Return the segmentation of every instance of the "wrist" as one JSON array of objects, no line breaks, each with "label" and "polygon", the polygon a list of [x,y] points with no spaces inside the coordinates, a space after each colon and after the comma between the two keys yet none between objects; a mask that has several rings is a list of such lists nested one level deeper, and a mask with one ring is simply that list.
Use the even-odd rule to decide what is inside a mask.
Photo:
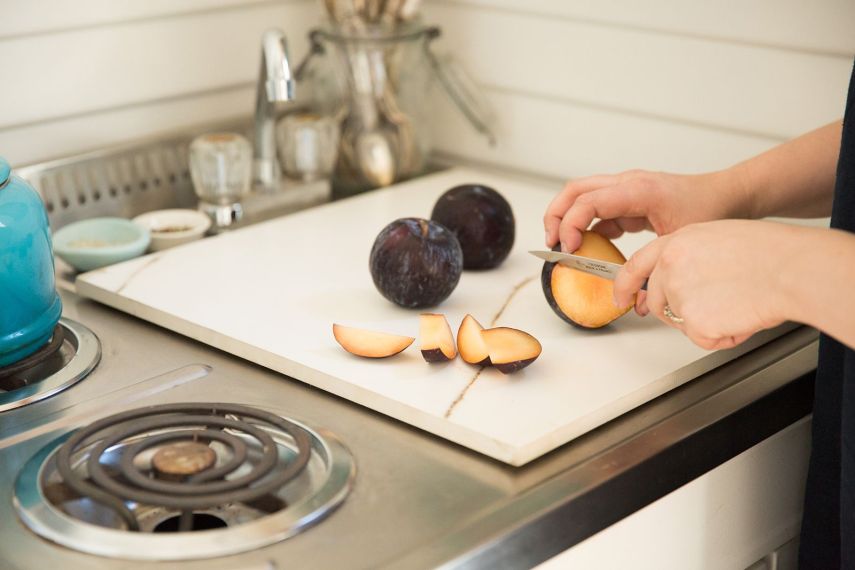
[{"label": "wrist", "polygon": [[716,185],[724,197],[725,205],[725,217],[732,219],[755,219],[763,216],[757,215],[755,201],[756,192],[754,190],[750,170],[743,162],[729,168],[712,173]]},{"label": "wrist", "polygon": [[823,268],[829,269],[836,263],[828,242],[836,239],[831,230],[781,224],[788,234],[779,241],[780,260],[778,274],[777,290],[781,293],[778,297],[783,319],[821,328],[821,312],[826,308],[833,305],[833,301],[825,296],[820,281],[834,278],[830,275],[824,275]]}]

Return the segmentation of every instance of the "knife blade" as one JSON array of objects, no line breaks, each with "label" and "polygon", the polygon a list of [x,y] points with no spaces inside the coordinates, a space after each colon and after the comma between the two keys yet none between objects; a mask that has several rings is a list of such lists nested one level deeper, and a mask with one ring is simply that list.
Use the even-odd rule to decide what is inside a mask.
[{"label": "knife blade", "polygon": [[[603,261],[573,254],[553,251],[543,251],[531,250],[529,253],[543,260],[554,263],[559,263],[565,266],[593,275],[613,281],[616,277],[618,272],[624,265],[611,262]],[[647,290],[647,281],[646,280],[640,289]]]}]

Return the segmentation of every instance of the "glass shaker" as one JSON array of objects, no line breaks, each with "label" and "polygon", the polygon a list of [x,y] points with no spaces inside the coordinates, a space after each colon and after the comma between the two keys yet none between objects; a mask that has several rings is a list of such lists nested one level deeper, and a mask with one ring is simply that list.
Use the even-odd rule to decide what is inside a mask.
[{"label": "glass shaker", "polygon": [[209,215],[218,227],[229,226],[243,218],[243,209],[239,201],[250,191],[252,176],[252,146],[246,138],[236,133],[213,133],[200,136],[193,140],[189,149],[190,172],[196,193],[199,199],[199,209]]},{"label": "glass shaker", "polygon": [[277,148],[281,165],[285,174],[292,179],[309,181],[327,178],[331,176],[337,155],[339,139],[339,120],[335,117],[309,112],[296,112],[285,116],[278,123],[276,127]]}]

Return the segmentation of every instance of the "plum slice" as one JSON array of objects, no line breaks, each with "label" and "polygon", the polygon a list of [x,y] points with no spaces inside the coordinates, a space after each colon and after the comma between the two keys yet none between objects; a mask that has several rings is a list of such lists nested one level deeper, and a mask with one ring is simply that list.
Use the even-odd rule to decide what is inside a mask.
[{"label": "plum slice", "polygon": [[521,370],[536,360],[543,350],[539,341],[527,332],[507,327],[497,327],[481,331],[481,335],[486,346],[492,365],[502,373],[508,374]]},{"label": "plum slice", "polygon": [[420,327],[421,351],[424,358],[428,363],[441,362],[455,359],[457,352],[452,332],[444,314],[420,314]]},{"label": "plum slice", "polygon": [[410,337],[333,324],[333,333],[336,340],[347,352],[359,356],[369,358],[384,358],[400,353],[414,342],[414,338]]},{"label": "plum slice", "polygon": [[[603,327],[625,314],[632,307],[618,308],[613,303],[613,282],[607,279],[586,273],[555,263],[546,262],[541,273],[541,283],[546,298],[550,306],[557,315],[570,324],[583,328],[594,329]],[[582,245],[573,253],[590,258],[621,264],[627,260],[610,240],[594,232],[586,231],[583,235]]]},{"label": "plum slice", "polygon": [[486,345],[481,334],[483,327],[475,318],[467,314],[462,321],[457,334],[457,347],[461,357],[464,361],[470,364],[481,365],[490,365],[490,359]]}]

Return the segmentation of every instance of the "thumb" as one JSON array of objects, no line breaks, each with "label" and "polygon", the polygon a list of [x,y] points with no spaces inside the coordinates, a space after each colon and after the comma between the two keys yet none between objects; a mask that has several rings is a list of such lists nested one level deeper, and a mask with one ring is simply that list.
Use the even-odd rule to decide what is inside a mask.
[{"label": "thumb", "polygon": [[626,307],[632,304],[634,295],[639,291],[651,274],[669,238],[667,235],[654,240],[637,251],[623,266],[616,276],[614,284],[614,302],[619,307]]}]

